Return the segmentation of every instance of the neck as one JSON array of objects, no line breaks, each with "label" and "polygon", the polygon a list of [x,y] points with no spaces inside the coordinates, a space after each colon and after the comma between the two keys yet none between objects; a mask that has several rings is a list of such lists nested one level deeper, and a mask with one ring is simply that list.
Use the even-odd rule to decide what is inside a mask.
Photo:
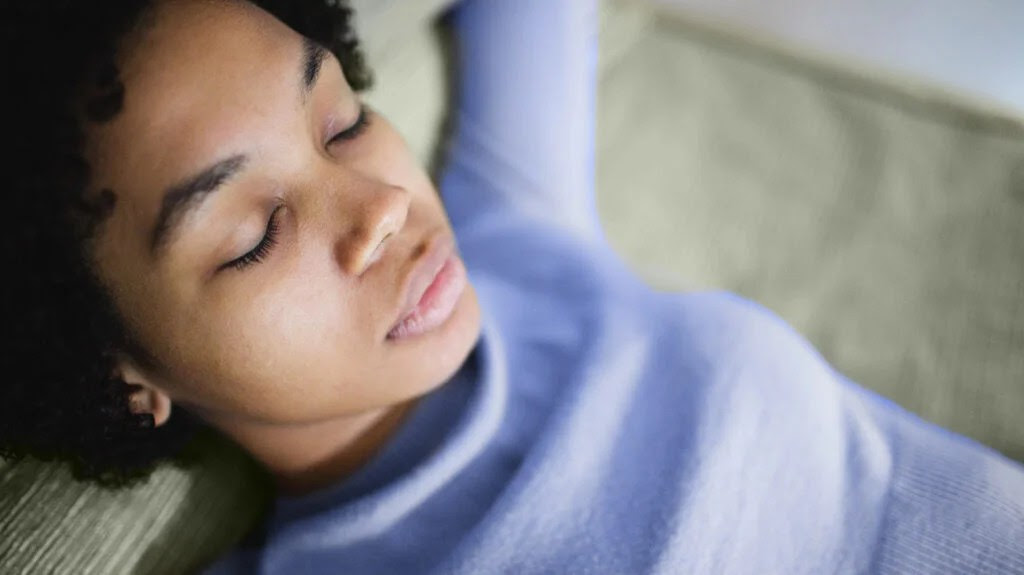
[{"label": "neck", "polygon": [[298,425],[274,425],[246,423],[220,423],[215,426],[230,437],[265,467],[272,474],[280,494],[291,496],[301,495],[337,483],[363,466],[376,454],[399,429],[416,402],[415,398],[404,403],[365,413],[317,423]]}]

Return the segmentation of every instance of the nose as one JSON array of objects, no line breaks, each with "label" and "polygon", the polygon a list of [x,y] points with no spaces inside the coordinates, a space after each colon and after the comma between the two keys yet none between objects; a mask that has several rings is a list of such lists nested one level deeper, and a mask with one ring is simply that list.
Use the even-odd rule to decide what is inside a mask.
[{"label": "nose", "polygon": [[404,226],[410,206],[410,193],[403,187],[386,185],[378,187],[362,196],[359,201],[347,203],[346,209],[353,210],[349,226],[337,241],[336,253],[339,264],[346,274],[357,276],[365,272],[382,254],[385,243]]}]

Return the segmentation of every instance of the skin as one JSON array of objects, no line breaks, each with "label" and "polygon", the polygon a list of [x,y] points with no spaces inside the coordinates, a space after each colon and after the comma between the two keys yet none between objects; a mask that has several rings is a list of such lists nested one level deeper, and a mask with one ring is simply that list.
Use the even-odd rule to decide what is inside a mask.
[{"label": "skin", "polygon": [[[417,399],[449,379],[469,355],[479,336],[480,320],[475,291],[468,284],[450,318],[440,328],[410,339],[386,339],[404,301],[402,287],[414,260],[435,241],[453,234],[441,200],[424,170],[386,119],[369,109],[367,127],[356,139],[330,142],[332,136],[356,122],[360,104],[333,56],[324,62],[313,90],[302,95],[303,43],[299,35],[259,8],[237,1],[164,0],[124,47],[120,67],[125,89],[124,110],[111,121],[90,127],[87,156],[93,169],[92,191],[112,189],[117,197],[114,210],[97,235],[93,264],[146,358],[121,354],[120,370],[126,381],[142,386],[132,399],[133,410],[152,412],[158,425],[171,418],[174,404],[186,407],[245,448],[275,476],[282,491],[295,494],[330,484],[364,464],[393,434]],[[244,169],[210,194],[155,257],[151,250],[152,231],[166,191],[221,160],[237,154],[248,154]],[[222,267],[259,244],[276,208],[277,242],[261,261],[240,269]]]}]

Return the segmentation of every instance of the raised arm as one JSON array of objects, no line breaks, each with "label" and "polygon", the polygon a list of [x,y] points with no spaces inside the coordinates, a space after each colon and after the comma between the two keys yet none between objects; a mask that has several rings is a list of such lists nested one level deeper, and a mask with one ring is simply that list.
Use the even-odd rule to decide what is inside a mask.
[{"label": "raised arm", "polygon": [[597,9],[595,0],[463,0],[452,15],[457,39],[458,74],[456,132],[441,187],[451,219],[457,228],[489,211],[514,209],[586,236],[600,235],[593,190],[595,87],[597,50]]}]

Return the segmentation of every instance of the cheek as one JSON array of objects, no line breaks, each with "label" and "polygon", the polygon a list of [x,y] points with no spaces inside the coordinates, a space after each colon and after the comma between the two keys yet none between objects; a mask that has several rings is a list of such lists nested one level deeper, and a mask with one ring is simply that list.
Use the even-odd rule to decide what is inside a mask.
[{"label": "cheek", "polygon": [[323,363],[325,349],[340,352],[359,352],[359,306],[351,286],[344,283],[336,274],[327,271],[298,269],[289,272],[270,290],[235,307],[230,313],[244,318],[239,322],[244,326],[245,338],[254,351],[276,358],[274,363],[295,370],[309,369],[307,362],[313,360]]},{"label": "cheek", "polygon": [[196,387],[188,391],[195,401],[208,407],[242,412],[274,419],[291,419],[309,416],[318,409],[338,406],[328,404],[332,397],[336,403],[340,391],[357,386],[361,376],[360,366],[346,358],[366,358],[370,351],[359,334],[365,330],[354,310],[358,309],[338,279],[296,271],[269,289],[254,297],[236,297],[208,309],[196,319],[204,328],[178,336],[191,338],[188,352],[179,365],[186,366]]}]

